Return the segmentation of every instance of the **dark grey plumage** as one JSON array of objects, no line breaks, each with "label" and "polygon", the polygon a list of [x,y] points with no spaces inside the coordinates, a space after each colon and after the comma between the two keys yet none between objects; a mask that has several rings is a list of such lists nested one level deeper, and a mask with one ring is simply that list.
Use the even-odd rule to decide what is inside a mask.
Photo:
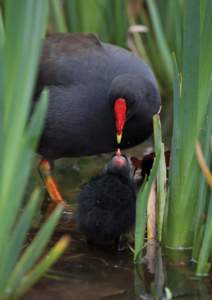
[{"label": "dark grey plumage", "polygon": [[92,179],[82,187],[78,197],[77,222],[79,228],[85,235],[89,241],[93,241],[99,243],[117,240],[121,235],[129,231],[133,226],[135,218],[135,206],[136,198],[135,187],[131,172],[131,166],[129,162],[125,157],[115,155],[107,166],[106,170],[100,175]]},{"label": "dark grey plumage", "polygon": [[142,60],[126,50],[100,41],[93,34],[56,34],[47,38],[44,44],[37,84],[33,104],[35,105],[44,86],[48,87],[50,93],[48,110],[44,129],[38,150],[40,154],[47,158],[52,159],[69,156],[81,156],[113,151],[116,147],[116,135],[113,106],[114,101],[121,96],[127,100],[127,120],[124,131],[121,147],[125,148],[133,146],[145,140],[152,133],[152,116],[159,110],[160,98],[156,81],[150,69]]}]

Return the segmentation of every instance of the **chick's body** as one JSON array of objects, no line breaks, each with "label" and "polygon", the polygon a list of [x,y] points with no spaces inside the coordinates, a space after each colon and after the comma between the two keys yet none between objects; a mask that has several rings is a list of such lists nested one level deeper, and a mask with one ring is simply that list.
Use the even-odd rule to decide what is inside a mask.
[{"label": "chick's body", "polygon": [[135,203],[136,197],[135,188],[131,172],[131,167],[128,160],[123,156],[114,156],[111,161],[107,166],[106,171],[100,175],[91,179],[87,184],[83,186],[78,198],[78,206],[77,221],[79,228],[86,236],[88,240],[99,242],[113,241],[119,238],[121,234],[128,232],[133,226],[135,218]]}]

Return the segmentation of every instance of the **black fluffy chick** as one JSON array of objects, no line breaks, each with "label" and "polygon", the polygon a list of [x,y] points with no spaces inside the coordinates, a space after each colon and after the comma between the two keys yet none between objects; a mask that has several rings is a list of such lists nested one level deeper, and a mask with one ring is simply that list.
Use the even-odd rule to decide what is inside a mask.
[{"label": "black fluffy chick", "polygon": [[100,175],[93,178],[86,184],[82,188],[78,198],[78,202],[77,223],[79,228],[85,235],[88,241],[96,243],[100,243],[118,241],[121,235],[130,231],[134,224],[135,218],[135,210],[136,196],[135,187],[132,175],[132,169],[129,160],[118,151],[112,158],[110,162],[108,163],[104,172]]}]

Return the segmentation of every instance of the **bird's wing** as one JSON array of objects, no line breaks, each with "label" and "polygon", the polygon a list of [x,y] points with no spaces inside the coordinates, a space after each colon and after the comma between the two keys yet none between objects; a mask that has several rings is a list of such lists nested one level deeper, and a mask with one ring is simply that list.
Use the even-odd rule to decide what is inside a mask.
[{"label": "bird's wing", "polygon": [[80,50],[84,51],[87,49],[95,48],[97,47],[101,47],[101,43],[97,37],[93,34],[73,33],[67,33],[63,34],[59,33],[61,34],[55,34],[48,36],[44,42],[44,44],[43,53],[41,59],[41,64],[45,63],[51,60],[57,59],[58,56],[63,55],[76,55]]},{"label": "bird's wing", "polygon": [[76,73],[80,71],[80,66],[87,61],[88,61],[87,56],[92,52],[98,51],[102,51],[103,48],[101,43],[96,36],[92,34],[72,33],[60,34],[51,35],[45,39],[41,56],[39,69],[36,89],[35,94],[39,94],[42,89],[46,86],[57,85],[62,85],[71,84],[75,80],[76,82],[77,78]]}]

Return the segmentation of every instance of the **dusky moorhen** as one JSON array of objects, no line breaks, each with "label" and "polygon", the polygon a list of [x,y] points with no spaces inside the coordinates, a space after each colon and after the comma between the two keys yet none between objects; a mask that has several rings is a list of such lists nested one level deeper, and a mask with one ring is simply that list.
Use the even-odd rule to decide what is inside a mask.
[{"label": "dusky moorhen", "polygon": [[40,169],[45,179],[48,191],[52,200],[58,203],[63,201],[51,173],[51,162],[60,157],[80,156],[111,152],[120,144],[121,148],[127,148],[139,144],[152,134],[152,117],[160,109],[160,94],[153,73],[143,60],[125,49],[100,41],[93,34],[67,33],[65,34],[55,34],[48,37],[44,42],[33,105],[38,101],[40,93],[45,86],[49,88],[49,104],[45,124],[38,151],[44,158],[41,162]]},{"label": "dusky moorhen", "polygon": [[81,188],[81,190],[78,196],[77,223],[79,228],[85,235],[88,241],[99,244],[107,242],[117,241],[121,235],[128,232],[133,227],[135,219],[135,212],[136,194],[131,165],[126,157],[117,152],[112,158],[110,162],[108,163],[105,171],[100,175],[93,178]]}]

